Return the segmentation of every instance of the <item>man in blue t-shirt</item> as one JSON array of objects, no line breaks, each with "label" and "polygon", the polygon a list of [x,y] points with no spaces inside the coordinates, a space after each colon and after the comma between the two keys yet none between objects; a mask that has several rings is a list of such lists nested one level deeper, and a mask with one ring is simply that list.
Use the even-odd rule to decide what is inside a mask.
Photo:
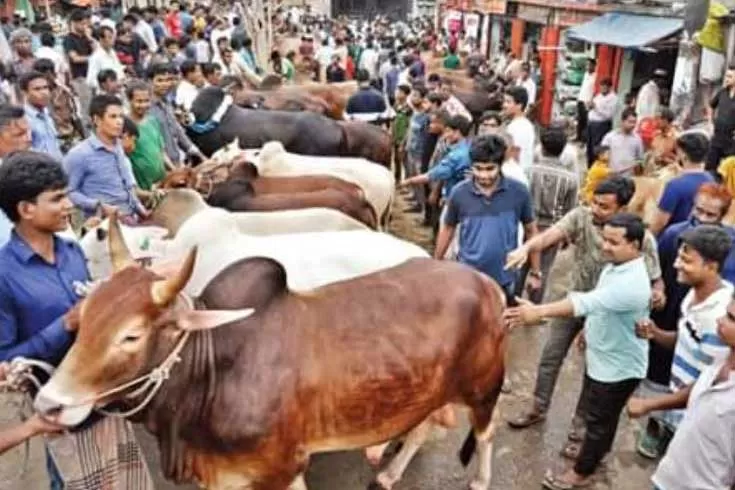
[{"label": "man in blue t-shirt", "polygon": [[709,142],[706,136],[700,133],[693,132],[681,135],[676,142],[676,151],[682,167],[681,173],[666,184],[662,195],[659,201],[657,210],[650,225],[650,230],[654,235],[658,235],[668,226],[685,221],[689,218],[694,202],[694,198],[700,186],[704,183],[713,181],[712,175],[705,170],[705,159],[709,150]]},{"label": "man in blue t-shirt", "polygon": [[[454,236],[457,226],[461,224],[459,243],[458,260],[477,269],[494,279],[505,291],[510,304],[514,304],[514,288],[517,277],[514,271],[505,269],[506,255],[518,245],[518,223],[523,223],[526,240],[536,235],[537,229],[533,214],[533,204],[528,189],[520,182],[503,176],[501,170],[506,152],[506,145],[503,139],[495,135],[485,135],[475,139],[470,147],[471,178],[458,183],[450,192],[447,201],[446,213],[441,224],[434,254],[435,258],[443,258]],[[539,253],[530,256],[530,270],[540,272]]]}]

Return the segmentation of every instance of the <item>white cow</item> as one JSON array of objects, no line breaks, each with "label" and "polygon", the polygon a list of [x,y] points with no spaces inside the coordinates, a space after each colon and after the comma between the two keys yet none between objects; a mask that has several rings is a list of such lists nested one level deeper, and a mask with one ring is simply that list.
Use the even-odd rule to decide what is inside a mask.
[{"label": "white cow", "polygon": [[281,142],[269,142],[259,150],[238,150],[236,141],[215,153],[217,159],[236,158],[242,151],[258,169],[260,175],[272,177],[284,176],[331,175],[359,186],[363,190],[366,199],[374,209],[381,225],[386,227],[395,190],[395,178],[390,170],[378,164],[362,158],[342,157],[309,156],[286,152]]}]

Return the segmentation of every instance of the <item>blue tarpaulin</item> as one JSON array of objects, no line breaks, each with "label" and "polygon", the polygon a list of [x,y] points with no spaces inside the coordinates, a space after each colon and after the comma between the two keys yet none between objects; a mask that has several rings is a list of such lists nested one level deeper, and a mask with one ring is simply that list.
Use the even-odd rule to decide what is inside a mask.
[{"label": "blue tarpaulin", "polygon": [[670,36],[683,28],[683,20],[676,18],[647,16],[621,13],[607,13],[586,23],[570,28],[567,33],[569,37],[595,44],[605,44],[618,47],[627,48],[643,47]]}]

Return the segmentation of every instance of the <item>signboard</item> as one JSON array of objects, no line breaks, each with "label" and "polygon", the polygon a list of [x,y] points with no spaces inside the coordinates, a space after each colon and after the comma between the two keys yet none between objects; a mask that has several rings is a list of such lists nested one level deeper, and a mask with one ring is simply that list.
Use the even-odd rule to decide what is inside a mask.
[{"label": "signboard", "polygon": [[502,15],[506,13],[507,5],[507,0],[474,0],[474,8],[478,11],[485,14],[491,14]]},{"label": "signboard", "polygon": [[569,9],[557,9],[555,12],[557,24],[563,27],[571,27],[588,22],[600,15],[599,13]]},{"label": "signboard", "polygon": [[530,22],[545,25],[548,23],[551,10],[547,7],[523,4],[519,4],[517,17]]},{"label": "signboard", "polygon": [[475,41],[479,39],[480,29],[480,15],[475,13],[466,13],[464,17],[464,29],[466,33],[467,37],[470,37],[475,40]]}]

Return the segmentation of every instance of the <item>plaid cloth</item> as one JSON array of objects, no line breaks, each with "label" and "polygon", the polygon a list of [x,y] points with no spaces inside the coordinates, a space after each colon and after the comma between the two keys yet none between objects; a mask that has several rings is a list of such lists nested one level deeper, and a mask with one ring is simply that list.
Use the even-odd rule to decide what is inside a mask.
[{"label": "plaid cloth", "polygon": [[57,436],[47,437],[47,446],[65,483],[65,490],[154,490],[154,486],[146,463],[133,431],[132,426],[128,421],[114,417],[105,417],[86,429]]}]

